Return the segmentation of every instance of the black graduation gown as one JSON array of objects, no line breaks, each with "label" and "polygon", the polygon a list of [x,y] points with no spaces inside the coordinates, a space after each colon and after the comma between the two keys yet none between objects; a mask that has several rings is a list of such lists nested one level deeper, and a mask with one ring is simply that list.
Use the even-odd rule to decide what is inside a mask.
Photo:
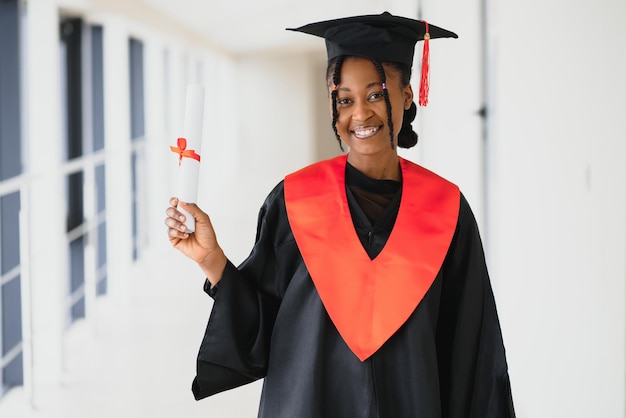
[{"label": "black graduation gown", "polygon": [[[329,318],[304,264],[287,219],[282,181],[269,195],[260,210],[256,241],[250,256],[237,268],[229,261],[216,292],[204,288],[215,300],[197,360],[197,374],[192,386],[195,398],[200,399],[265,377],[258,416],[265,418],[393,418],[409,417],[432,418],[503,418],[514,417],[507,367],[500,328],[476,222],[467,201],[461,195],[459,217],[453,239],[442,267],[428,292],[404,325],[371,357],[362,362],[350,351]],[[380,224],[388,227],[372,228],[350,192],[348,198],[356,228],[371,257],[381,249],[389,235],[400,199],[393,199]]]}]

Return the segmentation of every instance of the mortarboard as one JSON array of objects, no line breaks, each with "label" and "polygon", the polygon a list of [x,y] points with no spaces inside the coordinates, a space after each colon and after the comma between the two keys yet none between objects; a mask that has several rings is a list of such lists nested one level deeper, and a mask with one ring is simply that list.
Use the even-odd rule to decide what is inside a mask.
[{"label": "mortarboard", "polygon": [[428,80],[429,38],[459,38],[456,34],[445,29],[429,24],[426,21],[391,15],[388,11],[378,15],[366,15],[349,17],[312,23],[296,28],[288,28],[287,30],[296,31],[325,38],[328,57],[328,61],[340,55],[359,56],[381,62],[395,62],[407,64],[412,67],[415,46],[418,41],[424,40],[420,94],[420,105],[424,106],[427,102]]}]

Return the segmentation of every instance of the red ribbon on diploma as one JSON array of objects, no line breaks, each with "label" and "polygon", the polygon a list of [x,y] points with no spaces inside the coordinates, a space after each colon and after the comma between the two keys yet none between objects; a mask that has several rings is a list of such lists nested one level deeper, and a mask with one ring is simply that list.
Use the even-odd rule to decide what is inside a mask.
[{"label": "red ribbon on diploma", "polygon": [[187,144],[186,139],[181,137],[177,139],[177,143],[178,147],[170,146],[171,151],[179,154],[179,166],[181,165],[183,157],[190,158],[200,161],[200,155],[193,150],[186,150]]}]

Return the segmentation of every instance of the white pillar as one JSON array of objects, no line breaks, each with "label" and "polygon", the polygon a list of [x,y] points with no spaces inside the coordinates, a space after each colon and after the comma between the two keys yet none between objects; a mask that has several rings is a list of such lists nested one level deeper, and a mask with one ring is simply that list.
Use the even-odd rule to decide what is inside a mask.
[{"label": "white pillar", "polygon": [[59,29],[58,12],[55,2],[47,0],[30,0],[27,5],[28,20],[25,76],[28,81],[26,93],[28,134],[27,163],[33,179],[30,197],[30,220],[31,236],[30,259],[32,330],[33,350],[32,354],[34,402],[39,403],[49,385],[58,385],[61,377],[63,356],[62,343],[66,317],[65,296],[68,285],[67,246],[58,244],[66,242],[64,178],[60,170],[62,145],[61,131],[60,96]]},{"label": "white pillar", "polygon": [[103,32],[105,115],[106,184],[107,256],[107,271],[109,296],[118,301],[128,301],[130,275],[132,260],[131,164],[129,71],[129,37],[122,19],[112,15],[103,18],[104,34]]}]

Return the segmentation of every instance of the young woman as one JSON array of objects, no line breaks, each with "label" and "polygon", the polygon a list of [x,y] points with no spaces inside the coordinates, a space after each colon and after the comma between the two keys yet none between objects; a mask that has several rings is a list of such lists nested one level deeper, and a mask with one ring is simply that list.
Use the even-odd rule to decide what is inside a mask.
[{"label": "young woman", "polygon": [[[398,156],[397,147],[412,147],[418,140],[410,125],[415,116],[414,92],[409,82],[415,44],[424,38],[457,37],[452,32],[421,22],[384,13],[315,23],[294,30],[326,38],[329,62],[327,74],[334,133],[349,153],[307,167],[289,175],[269,194],[260,211],[256,243],[249,257],[238,268],[229,262],[219,245],[208,216],[196,206],[172,199],[167,214],[168,237],[173,246],[198,263],[207,278],[204,289],[215,301],[198,357],[193,390],[196,400],[264,377],[259,416],[272,418],[477,417],[505,418],[514,416],[504,347],[475,217],[458,187],[433,173]],[[188,234],[179,205],[195,218],[196,232]]]}]

